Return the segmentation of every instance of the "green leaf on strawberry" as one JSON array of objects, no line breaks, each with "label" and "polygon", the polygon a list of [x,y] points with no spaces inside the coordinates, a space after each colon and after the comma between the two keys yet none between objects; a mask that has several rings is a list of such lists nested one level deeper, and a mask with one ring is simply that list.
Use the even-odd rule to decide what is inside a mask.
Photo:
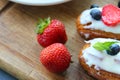
[{"label": "green leaf on strawberry", "polygon": [[110,42],[98,42],[93,45],[93,46],[95,49],[100,51],[105,50],[109,50],[111,45],[117,43],[116,41],[111,41],[113,42],[108,41]]},{"label": "green leaf on strawberry", "polygon": [[35,32],[38,34],[42,34],[44,31],[44,30],[50,23],[51,21],[49,16],[47,19],[40,19],[37,25],[37,27]]}]

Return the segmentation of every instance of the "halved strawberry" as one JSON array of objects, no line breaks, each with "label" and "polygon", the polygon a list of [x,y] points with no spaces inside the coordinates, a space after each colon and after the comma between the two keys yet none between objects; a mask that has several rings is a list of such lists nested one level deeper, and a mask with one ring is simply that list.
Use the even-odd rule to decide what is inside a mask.
[{"label": "halved strawberry", "polygon": [[120,24],[120,8],[117,7],[111,4],[107,4],[109,5],[105,5],[102,10],[102,20],[104,23],[105,24],[108,26],[112,26],[115,27],[119,22]]}]

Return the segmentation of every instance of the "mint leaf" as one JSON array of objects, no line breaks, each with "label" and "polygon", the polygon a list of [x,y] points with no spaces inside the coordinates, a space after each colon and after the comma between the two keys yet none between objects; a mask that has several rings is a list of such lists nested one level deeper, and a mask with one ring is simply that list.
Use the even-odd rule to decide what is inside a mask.
[{"label": "mint leaf", "polygon": [[96,43],[92,46],[96,49],[101,51],[105,49],[104,48],[103,43],[99,42]]},{"label": "mint leaf", "polygon": [[95,49],[100,51],[105,50],[109,50],[111,45],[116,43],[118,42],[113,41],[111,42],[98,42],[93,45],[93,46]]}]

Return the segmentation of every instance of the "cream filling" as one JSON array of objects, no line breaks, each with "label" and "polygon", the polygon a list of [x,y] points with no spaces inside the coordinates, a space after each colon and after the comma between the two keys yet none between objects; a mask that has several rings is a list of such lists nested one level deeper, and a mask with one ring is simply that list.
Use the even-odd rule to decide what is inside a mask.
[{"label": "cream filling", "polygon": [[[93,19],[90,14],[90,13],[92,9],[88,9],[90,10],[86,10],[82,12],[80,19],[80,23],[84,25],[90,22],[91,22],[91,24],[87,26],[84,26],[84,28],[92,29],[97,30],[101,30],[106,32],[110,32],[118,34],[120,33],[120,24],[118,24],[118,25],[114,27],[105,25],[101,20],[98,21]],[[101,11],[102,11],[102,8],[97,8]]]},{"label": "cream filling", "polygon": [[[85,59],[87,65],[90,67],[93,65],[96,67],[93,67],[97,70],[101,70],[100,69],[110,72],[118,74],[120,74],[120,51],[117,55],[113,56],[109,55],[105,52],[107,51],[99,51],[92,47],[96,42],[100,42],[111,41],[116,41],[118,40],[109,39],[101,38],[97,38],[92,40],[86,41],[86,43],[90,43],[91,44],[90,47],[89,47],[82,51],[83,55],[82,57]],[[120,47],[120,43],[116,43],[119,45]],[[120,42],[119,40],[118,42]]]}]

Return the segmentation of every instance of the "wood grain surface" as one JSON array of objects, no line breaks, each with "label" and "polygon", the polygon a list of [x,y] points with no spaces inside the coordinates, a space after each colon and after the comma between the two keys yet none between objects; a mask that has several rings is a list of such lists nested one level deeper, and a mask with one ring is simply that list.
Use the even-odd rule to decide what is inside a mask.
[{"label": "wood grain surface", "polygon": [[[13,75],[22,80],[94,80],[94,78],[90,77],[81,67],[79,64],[78,59],[78,54],[80,50],[84,44],[83,40],[79,35],[76,30],[76,27],[75,22],[78,15],[85,9],[89,8],[91,4],[96,3],[102,6],[106,4],[111,3],[117,5],[118,1],[119,0],[106,0],[102,1],[98,0],[74,0],[68,3],[58,5],[43,7],[39,7],[27,6],[18,4],[14,4],[5,10],[3,14],[1,15],[0,16],[0,67],[8,72]],[[34,31],[36,27],[36,24],[38,20],[38,18],[43,18],[48,17],[50,16],[52,18],[56,18],[62,21],[65,25],[66,30],[67,32],[68,40],[66,44],[65,44],[72,55],[72,60],[73,62],[67,70],[67,71],[61,74],[55,74],[50,72],[45,69],[39,61],[39,54],[42,49],[42,47],[37,43],[36,38],[36,34]],[[0,3],[0,9],[2,9],[2,4],[4,4],[4,0],[1,0]]]},{"label": "wood grain surface", "polygon": [[0,12],[9,2],[6,0],[0,0]]}]

